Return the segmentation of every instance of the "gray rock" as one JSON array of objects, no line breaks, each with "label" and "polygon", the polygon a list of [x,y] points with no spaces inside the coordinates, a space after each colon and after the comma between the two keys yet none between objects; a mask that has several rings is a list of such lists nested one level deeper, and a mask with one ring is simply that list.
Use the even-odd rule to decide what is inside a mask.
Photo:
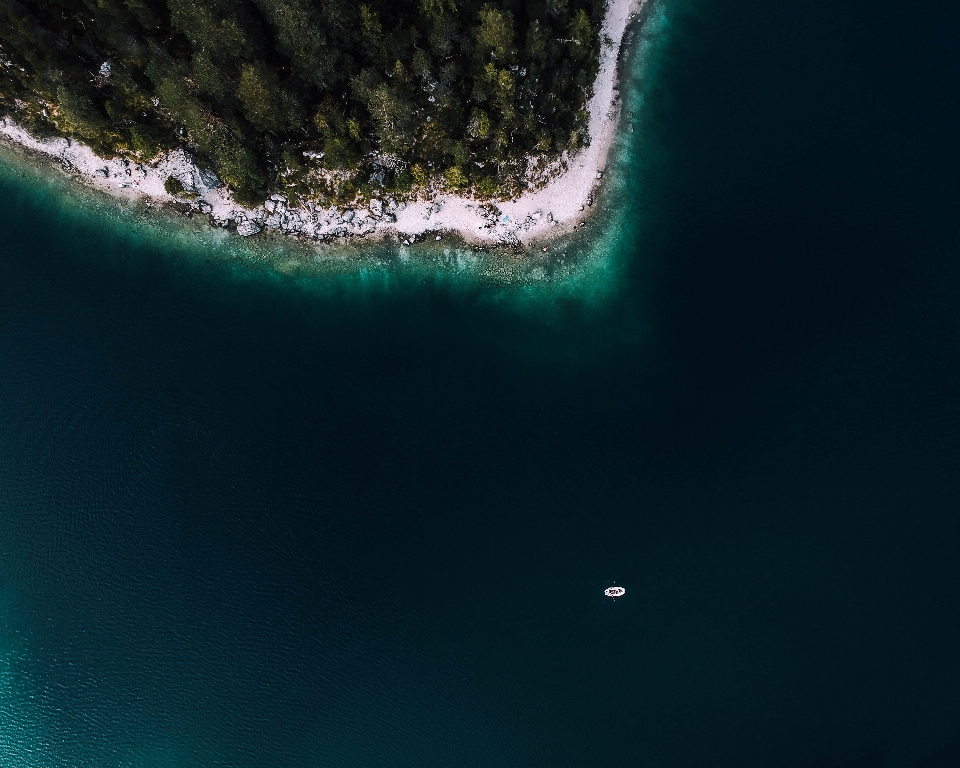
[{"label": "gray rock", "polygon": [[343,213],[342,220],[346,222],[352,222],[356,215],[353,210],[348,210]]},{"label": "gray rock", "polygon": [[287,234],[302,231],[304,223],[299,215],[296,212],[288,211],[281,216],[281,227]]},{"label": "gray rock", "polygon": [[222,187],[222,181],[212,172],[202,168],[197,171],[202,185],[208,189],[216,189]]},{"label": "gray rock", "polygon": [[238,223],[237,228],[237,232],[240,236],[247,237],[257,234],[262,231],[263,227],[257,223],[249,220],[243,220]]},{"label": "gray rock", "polygon": [[272,200],[273,199],[269,199],[264,202],[263,207],[270,213],[274,213],[276,209],[277,205],[276,201]]},{"label": "gray rock", "polygon": [[369,210],[372,216],[379,218],[383,213],[383,204],[380,200],[376,199],[372,199],[369,204]]}]

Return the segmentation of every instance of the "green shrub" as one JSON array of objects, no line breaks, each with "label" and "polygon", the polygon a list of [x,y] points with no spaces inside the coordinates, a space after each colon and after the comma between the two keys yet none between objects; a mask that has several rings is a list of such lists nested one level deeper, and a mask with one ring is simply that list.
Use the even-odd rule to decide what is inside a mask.
[{"label": "green shrub", "polygon": [[443,173],[447,184],[450,188],[457,189],[461,188],[467,185],[468,181],[466,176],[461,168],[457,166],[451,166]]},{"label": "green shrub", "polygon": [[495,197],[499,191],[499,187],[495,178],[491,176],[484,176],[477,181],[474,186],[476,196],[482,199],[489,199]]}]

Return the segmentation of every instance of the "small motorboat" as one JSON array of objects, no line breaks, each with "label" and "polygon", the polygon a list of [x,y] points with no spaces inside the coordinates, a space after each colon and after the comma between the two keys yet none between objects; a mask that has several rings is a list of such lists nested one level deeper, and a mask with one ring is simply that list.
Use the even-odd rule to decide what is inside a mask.
[{"label": "small motorboat", "polygon": [[618,586],[614,586],[604,589],[604,595],[611,598],[615,598],[620,597],[624,595],[626,591],[624,587]]}]

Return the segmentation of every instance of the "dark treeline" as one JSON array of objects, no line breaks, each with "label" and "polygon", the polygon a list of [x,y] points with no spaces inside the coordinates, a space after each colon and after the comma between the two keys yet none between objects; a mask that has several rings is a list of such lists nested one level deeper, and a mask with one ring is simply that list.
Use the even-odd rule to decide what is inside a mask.
[{"label": "dark treeline", "polygon": [[597,69],[604,0],[315,0],[0,0],[0,110],[35,133],[72,136],[107,154],[126,153],[148,160],[167,147],[186,146],[223,178],[239,201],[252,204],[272,190],[343,200],[384,189],[400,194],[437,182],[449,188],[469,188],[482,197],[516,194],[524,187],[527,156],[549,158],[587,142],[585,103]]}]

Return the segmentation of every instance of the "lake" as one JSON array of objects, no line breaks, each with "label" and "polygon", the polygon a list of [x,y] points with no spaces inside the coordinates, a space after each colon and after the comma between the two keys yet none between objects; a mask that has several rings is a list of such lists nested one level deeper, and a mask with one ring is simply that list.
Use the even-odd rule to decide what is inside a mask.
[{"label": "lake", "polygon": [[[960,764],[960,147],[960,5],[944,3],[662,0],[632,44],[623,90],[635,127],[619,139],[602,208],[584,239],[566,244],[564,268],[503,281],[478,279],[441,248],[412,268],[383,247],[357,267],[316,272],[240,253],[237,244],[163,220],[146,227],[117,205],[71,198],[65,181],[40,178],[7,157],[0,172],[0,765],[22,767],[539,766],[946,768]],[[612,584],[627,589],[617,601],[602,594]]]}]

